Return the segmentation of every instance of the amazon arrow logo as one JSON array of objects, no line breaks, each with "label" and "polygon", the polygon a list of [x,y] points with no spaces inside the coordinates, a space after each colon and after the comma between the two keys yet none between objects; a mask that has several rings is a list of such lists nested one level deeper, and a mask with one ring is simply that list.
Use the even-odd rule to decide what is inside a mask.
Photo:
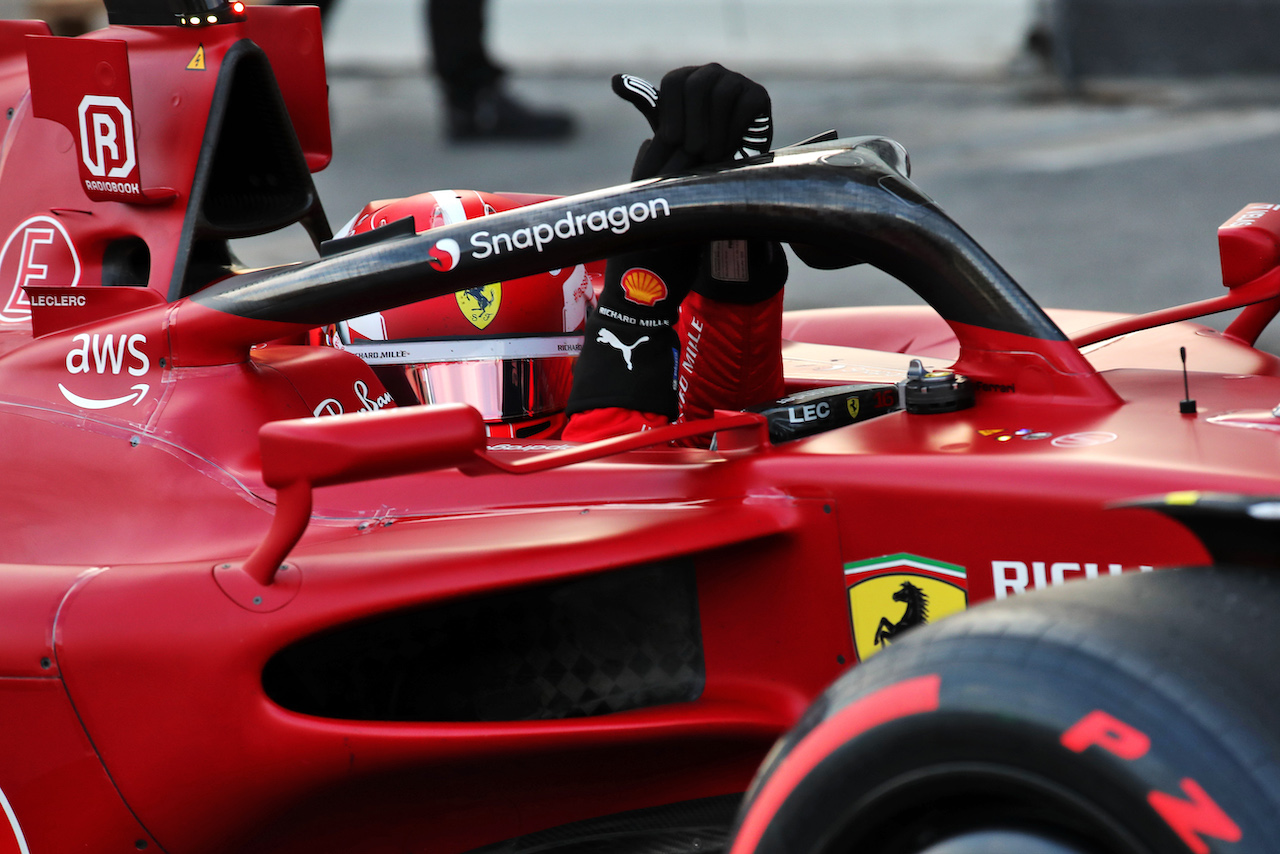
[{"label": "amazon arrow logo", "polygon": [[58,387],[66,399],[75,406],[85,409],[105,409],[132,402],[135,406],[144,399],[149,390],[149,384],[141,383],[132,385],[133,393],[120,397],[104,400],[83,397],[72,392],[59,382]]}]

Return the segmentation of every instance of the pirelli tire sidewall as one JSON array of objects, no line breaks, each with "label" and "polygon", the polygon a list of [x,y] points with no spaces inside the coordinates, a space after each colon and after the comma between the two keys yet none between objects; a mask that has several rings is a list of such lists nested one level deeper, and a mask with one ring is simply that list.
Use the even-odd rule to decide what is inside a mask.
[{"label": "pirelli tire sidewall", "polygon": [[757,776],[737,821],[732,854],[922,853],[938,841],[985,828],[1029,828],[1075,852],[1277,852],[1280,845],[1280,577],[1263,571],[1216,568],[1165,571],[1085,582],[973,609],[906,636],[838,680],[776,747]]}]

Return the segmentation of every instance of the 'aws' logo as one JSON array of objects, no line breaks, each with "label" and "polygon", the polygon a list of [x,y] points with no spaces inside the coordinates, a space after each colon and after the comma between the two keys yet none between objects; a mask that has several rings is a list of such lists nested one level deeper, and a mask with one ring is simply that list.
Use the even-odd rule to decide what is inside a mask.
[{"label": "'aws' logo", "polygon": [[[66,357],[66,367],[70,374],[95,372],[99,374],[110,373],[118,376],[123,368],[132,376],[143,376],[150,370],[150,358],[138,347],[146,345],[146,337],[140,334],[126,335],[122,334],[117,337],[113,334],[104,335],[80,333],[71,340],[80,342],[80,346],[71,350]],[[126,360],[126,349],[129,355]]]},{"label": "'aws' logo", "polygon": [[[102,377],[119,376],[122,372],[133,377],[142,377],[150,371],[152,363],[144,349],[148,341],[143,334],[95,334],[81,333],[72,338],[79,344],[68,352],[65,362],[67,372],[72,375],[95,374]],[[136,405],[145,399],[151,387],[149,383],[136,383],[129,389],[129,393],[108,398],[81,396],[59,383],[59,389],[67,401],[80,408],[95,410],[111,408],[128,403]]]}]

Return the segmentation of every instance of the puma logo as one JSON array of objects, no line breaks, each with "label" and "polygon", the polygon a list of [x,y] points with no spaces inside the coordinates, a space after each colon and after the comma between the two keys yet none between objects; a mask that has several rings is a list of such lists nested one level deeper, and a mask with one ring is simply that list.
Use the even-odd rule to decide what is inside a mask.
[{"label": "puma logo", "polygon": [[649,340],[649,335],[642,336],[634,343],[630,345],[625,345],[610,329],[603,328],[598,331],[597,342],[606,344],[619,350],[623,355],[628,371],[633,370],[631,352],[642,343]]}]

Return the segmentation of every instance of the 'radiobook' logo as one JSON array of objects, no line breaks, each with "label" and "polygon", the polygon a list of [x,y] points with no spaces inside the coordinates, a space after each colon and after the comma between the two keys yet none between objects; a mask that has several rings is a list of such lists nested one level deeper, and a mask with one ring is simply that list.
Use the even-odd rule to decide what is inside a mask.
[{"label": "'radiobook' logo", "polygon": [[136,162],[131,110],[120,97],[87,95],[81,100],[78,110],[82,159],[89,172],[96,177],[120,178],[130,175]]}]

